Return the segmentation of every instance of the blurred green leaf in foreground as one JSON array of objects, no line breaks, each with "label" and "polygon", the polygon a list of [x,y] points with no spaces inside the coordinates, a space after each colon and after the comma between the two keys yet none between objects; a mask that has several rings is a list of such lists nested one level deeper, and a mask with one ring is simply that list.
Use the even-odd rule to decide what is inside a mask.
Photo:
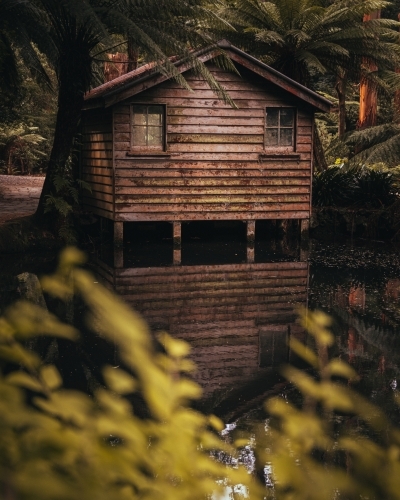
[{"label": "blurred green leaf in foreground", "polygon": [[[63,251],[57,273],[42,280],[42,289],[64,301],[78,294],[88,307],[87,323],[106,339],[116,344],[125,369],[107,366],[102,369],[106,386],[97,388],[93,397],[79,391],[63,389],[61,376],[54,366],[44,364],[36,353],[26,348],[26,340],[43,334],[76,340],[79,334],[73,327],[63,324],[54,316],[29,303],[20,302],[11,307],[0,321],[0,367],[11,363],[20,369],[0,372],[0,498],[6,500],[180,500],[244,498],[253,499],[273,498],[286,500],[365,499],[400,499],[400,431],[389,423],[382,412],[351,390],[346,382],[357,378],[351,367],[339,359],[329,360],[328,351],[334,340],[329,328],[331,319],[320,312],[301,311],[301,321],[315,342],[315,351],[295,340],[291,340],[291,348],[310,365],[310,370],[301,371],[293,367],[284,367],[283,373],[303,394],[303,407],[298,407],[281,398],[270,399],[266,404],[270,426],[254,429],[258,465],[271,464],[273,486],[268,488],[241,466],[230,467],[215,458],[221,452],[226,456],[237,456],[238,450],[217,434],[225,427],[217,417],[204,415],[190,408],[191,401],[200,397],[201,389],[189,378],[194,366],[187,357],[190,351],[189,345],[162,332],[158,339],[164,349],[155,349],[145,322],[110,292],[95,283],[92,276],[78,266],[84,262],[83,254],[71,248]],[[149,412],[147,418],[137,413],[131,403],[131,394],[140,394]],[[236,447],[252,440],[248,435],[236,440]]]}]

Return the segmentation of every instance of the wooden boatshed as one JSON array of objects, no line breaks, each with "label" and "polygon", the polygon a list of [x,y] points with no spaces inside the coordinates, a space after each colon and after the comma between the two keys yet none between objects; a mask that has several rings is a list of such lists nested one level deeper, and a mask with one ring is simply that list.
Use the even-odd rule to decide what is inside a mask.
[{"label": "wooden boatshed", "polygon": [[297,308],[307,306],[307,291],[309,268],[308,262],[245,263],[240,264],[181,266],[130,268],[113,268],[100,260],[92,259],[92,266],[100,281],[113,290],[144,317],[153,332],[165,330],[175,337],[189,342],[192,347],[191,359],[198,365],[193,377],[202,386],[205,400],[221,401],[220,393],[225,397],[230,393],[243,392],[244,397],[238,406],[239,397],[235,401],[235,408],[241,407],[246,400],[248,387],[261,380],[257,385],[264,391],[270,390],[269,381],[270,371],[293,359],[288,347],[289,336],[305,341],[305,331],[297,322]]},{"label": "wooden boatshed", "polygon": [[[136,221],[171,221],[175,243],[180,243],[181,222],[200,220],[241,220],[247,223],[248,240],[254,239],[255,221],[262,219],[296,219],[302,221],[301,228],[307,230],[311,209],[311,198],[314,112],[330,112],[331,105],[329,101],[233,46],[228,41],[224,41],[197,53],[198,57],[226,90],[237,105],[237,110],[220,100],[207,84],[186,61],[174,61],[175,66],[184,76],[193,91],[187,90],[157,70],[154,64],[148,64],[91,90],[86,96],[82,122],[83,143],[81,165],[83,179],[90,183],[93,191],[84,198],[85,207],[98,215],[114,221],[114,240],[116,244],[123,243],[123,222]],[[238,73],[221,69],[214,61],[223,49],[237,68]]]}]

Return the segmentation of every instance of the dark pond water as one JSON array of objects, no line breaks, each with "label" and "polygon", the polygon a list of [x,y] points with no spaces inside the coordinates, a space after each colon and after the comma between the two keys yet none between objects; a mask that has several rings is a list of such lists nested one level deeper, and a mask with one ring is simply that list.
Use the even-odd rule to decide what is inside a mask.
[{"label": "dark pond water", "polygon": [[[322,308],[332,316],[336,343],[332,353],[351,363],[360,375],[360,381],[355,387],[386,411],[393,421],[400,424],[399,410],[392,401],[400,379],[400,261],[398,248],[382,243],[368,244],[364,242],[341,244],[311,242],[308,255],[294,240],[260,239],[255,245],[255,262],[247,262],[247,249],[241,232],[233,237],[226,224],[213,234],[202,234],[201,228],[184,232],[181,265],[172,265],[173,247],[167,231],[163,237],[162,228],[156,239],[151,229],[144,227],[137,233],[128,233],[124,252],[114,253],[105,245],[91,257],[90,266],[97,279],[111,287],[146,318],[153,331],[164,329],[192,344],[192,358],[198,366],[195,378],[203,388],[204,395],[200,404],[203,410],[216,413],[227,423],[226,436],[235,428],[249,429],[253,423],[266,420],[261,405],[269,395],[290,393],[291,389],[279,375],[279,366],[283,363],[296,361],[286,347],[289,335],[307,341],[306,334],[296,322],[296,307]],[[99,339],[90,337],[77,346],[45,346],[50,359],[60,363],[63,374],[69,384],[90,390],[90,378],[99,374],[98,363],[113,360],[112,347],[103,345]],[[17,297],[23,287],[16,276],[24,272],[39,274],[51,271],[55,264],[55,255],[22,258],[18,257],[1,258],[0,310]],[[250,455],[242,458],[251,467]]]}]

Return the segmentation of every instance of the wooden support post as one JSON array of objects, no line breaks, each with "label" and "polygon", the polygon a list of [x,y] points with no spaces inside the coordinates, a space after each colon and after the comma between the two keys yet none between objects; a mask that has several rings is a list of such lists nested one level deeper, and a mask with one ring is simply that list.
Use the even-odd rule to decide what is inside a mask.
[{"label": "wooden support post", "polygon": [[114,247],[123,247],[123,222],[118,221],[114,221]]},{"label": "wooden support post", "polygon": [[123,222],[119,221],[114,221],[114,233],[113,237],[114,237],[113,241],[114,247],[114,268],[123,268]]},{"label": "wooden support post", "polygon": [[310,220],[308,219],[302,219],[301,222],[301,237],[303,239],[301,240],[306,239],[308,240],[309,236]]},{"label": "wooden support post", "polygon": [[181,245],[182,241],[181,230],[181,222],[173,222],[173,265],[180,265],[181,263]]},{"label": "wooden support post", "polygon": [[254,243],[252,244],[248,243],[247,248],[247,263],[254,263],[255,259],[255,254]]},{"label": "wooden support post", "polygon": [[181,222],[173,222],[173,242],[174,248],[180,247],[181,245]]},{"label": "wooden support post", "polygon": [[253,220],[251,221],[247,221],[247,262],[250,263],[254,263],[255,257],[255,251],[254,247],[255,241],[255,221]]},{"label": "wooden support post", "polygon": [[251,221],[247,221],[247,242],[249,243],[253,243],[254,245],[255,237],[255,221],[253,220]]},{"label": "wooden support post", "polygon": [[123,248],[121,247],[114,247],[114,268],[119,268],[119,269],[124,267],[123,250]]},{"label": "wooden support post", "polygon": [[308,260],[309,252],[309,234],[310,220],[308,219],[302,219],[300,225],[301,232],[300,251],[300,261],[304,262]]},{"label": "wooden support post", "polygon": [[181,248],[177,249],[174,248],[173,251],[173,265],[180,265],[181,263]]}]

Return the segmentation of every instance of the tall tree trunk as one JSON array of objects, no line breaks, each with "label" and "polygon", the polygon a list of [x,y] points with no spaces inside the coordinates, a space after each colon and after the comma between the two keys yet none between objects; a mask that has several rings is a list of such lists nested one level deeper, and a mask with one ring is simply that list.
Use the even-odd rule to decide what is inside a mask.
[{"label": "tall tree trunk", "polygon": [[339,139],[343,139],[344,135],[346,131],[346,95],[347,75],[344,71],[342,74],[338,75],[335,87],[338,97],[338,115],[339,119],[338,128],[338,133]]},{"label": "tall tree trunk", "polygon": [[[398,124],[400,123],[400,90],[396,90],[395,92],[394,99],[393,119],[394,122]],[[400,73],[400,68],[395,68],[396,73]],[[398,14],[398,19],[400,22],[400,14]]]},{"label": "tall tree trunk", "polygon": [[127,72],[133,71],[133,70],[137,69],[138,65],[139,54],[139,50],[137,46],[134,41],[130,38],[128,38],[128,63]]},{"label": "tall tree trunk", "polygon": [[66,164],[72,150],[74,138],[77,134],[82,110],[84,94],[82,80],[82,76],[75,64],[75,59],[70,57],[69,65],[65,60],[62,66],[59,77],[58,108],[55,130],[54,139],[45,179],[37,210],[35,214],[35,219],[39,224],[50,227],[54,226],[55,214],[45,215],[46,197],[52,193],[55,194],[54,183],[54,176],[57,174],[64,175],[66,172]]},{"label": "tall tree trunk", "polygon": [[[357,129],[362,129],[376,125],[377,121],[377,89],[366,77],[362,77],[360,84],[360,98],[359,119],[357,123]],[[365,14],[363,20],[365,22],[374,19],[380,19],[381,15],[381,10],[377,10],[369,14]],[[378,70],[377,66],[369,60],[365,58],[364,65],[368,72],[374,72]]]}]

